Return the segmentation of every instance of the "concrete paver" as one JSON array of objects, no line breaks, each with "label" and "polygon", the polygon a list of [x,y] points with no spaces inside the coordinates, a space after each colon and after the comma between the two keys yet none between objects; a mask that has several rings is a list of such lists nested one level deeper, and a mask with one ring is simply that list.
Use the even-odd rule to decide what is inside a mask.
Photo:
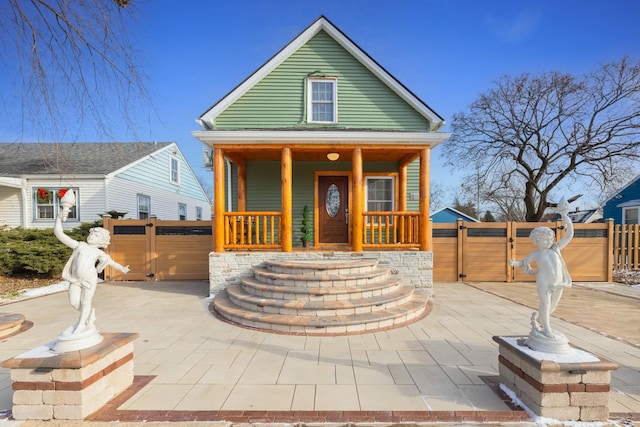
[{"label": "concrete paver", "polygon": [[[156,376],[149,383],[120,406],[119,410],[196,411],[234,410],[305,411],[477,411],[490,413],[510,410],[481,378],[497,375],[497,347],[491,336],[528,334],[531,308],[538,305],[533,284],[487,284],[437,283],[432,301],[432,311],[427,317],[402,328],[360,335],[311,337],[273,334],[238,327],[221,321],[209,313],[208,282],[119,282],[101,284],[95,297],[98,327],[104,332],[137,332],[141,337],[135,341],[135,374]],[[577,284],[565,293],[551,326],[567,335],[571,342],[586,350],[603,356],[621,365],[612,375],[611,411],[640,413],[640,342],[634,334],[640,330],[640,301],[633,297]],[[76,316],[64,292],[11,304],[3,308],[25,315],[34,325],[29,331],[1,340],[0,357],[4,360],[53,340]],[[11,386],[7,369],[0,369],[0,410],[11,408]],[[118,426],[127,426],[126,419]]]}]

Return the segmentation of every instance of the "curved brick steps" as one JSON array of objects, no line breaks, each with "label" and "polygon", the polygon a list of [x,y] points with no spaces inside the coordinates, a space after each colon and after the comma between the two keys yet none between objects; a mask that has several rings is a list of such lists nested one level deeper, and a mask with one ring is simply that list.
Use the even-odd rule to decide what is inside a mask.
[{"label": "curved brick steps", "polygon": [[414,287],[410,285],[400,285],[397,291],[373,297],[335,300],[281,299],[263,298],[246,293],[241,285],[229,285],[226,290],[229,297],[234,304],[252,311],[261,311],[270,313],[291,314],[309,316],[347,315],[388,309],[408,302],[412,297]]},{"label": "curved brick steps", "polygon": [[214,298],[211,307],[222,318],[245,326],[277,332],[299,333],[319,335],[341,333],[360,333],[401,326],[425,314],[428,302],[427,295],[416,293],[413,285],[401,283],[399,276],[390,274],[390,269],[378,268],[376,259],[361,259],[357,260],[271,260],[253,268],[254,277],[243,277],[240,284],[232,284]]},{"label": "curved brick steps", "polygon": [[391,327],[399,327],[421,316],[426,310],[428,299],[426,295],[415,294],[412,300],[400,306],[385,310],[353,315],[319,316],[308,316],[276,314],[250,311],[240,307],[233,303],[226,292],[222,292],[215,296],[214,303],[216,312],[224,318],[238,324],[259,329],[278,332],[301,333],[311,335],[317,334],[322,335],[326,334],[370,332]]},{"label": "curved brick steps", "polygon": [[375,283],[357,286],[334,286],[332,285],[311,287],[301,286],[273,285],[262,282],[256,278],[248,277],[241,278],[241,283],[245,291],[259,297],[281,299],[296,299],[300,298],[317,299],[337,299],[366,298],[396,291],[400,283],[400,278],[396,276],[392,276]]}]

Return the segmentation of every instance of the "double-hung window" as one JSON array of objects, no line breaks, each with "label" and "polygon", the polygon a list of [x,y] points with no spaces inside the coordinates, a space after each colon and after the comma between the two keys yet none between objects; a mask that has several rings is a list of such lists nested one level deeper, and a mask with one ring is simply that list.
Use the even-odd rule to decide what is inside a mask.
[{"label": "double-hung window", "polygon": [[640,219],[639,212],[640,208],[636,206],[637,207],[631,207],[623,208],[623,223],[626,224],[640,224]]},{"label": "double-hung window", "polygon": [[138,219],[148,219],[150,215],[150,196],[142,194],[137,194],[138,214]]},{"label": "double-hung window", "polygon": [[395,182],[394,177],[388,176],[373,176],[369,177],[366,177],[366,212],[393,211],[395,207]]},{"label": "double-hung window", "polygon": [[186,220],[187,218],[187,208],[186,204],[182,203],[178,203],[178,214],[179,220]]},{"label": "double-hung window", "polygon": [[337,123],[337,80],[324,78],[320,79],[313,78],[309,78],[308,83],[308,122],[313,123]]},{"label": "double-hung window", "polygon": [[170,159],[170,182],[173,184],[179,185],[180,183],[180,166],[179,159],[176,157],[171,156]]},{"label": "double-hung window", "polygon": [[[60,208],[60,200],[69,189],[68,188],[50,187],[39,187],[33,189],[34,211],[34,220],[54,220]],[[67,218],[67,220],[79,220],[77,204],[71,208]],[[76,201],[79,201],[79,192],[77,188],[71,189],[75,193]]]}]

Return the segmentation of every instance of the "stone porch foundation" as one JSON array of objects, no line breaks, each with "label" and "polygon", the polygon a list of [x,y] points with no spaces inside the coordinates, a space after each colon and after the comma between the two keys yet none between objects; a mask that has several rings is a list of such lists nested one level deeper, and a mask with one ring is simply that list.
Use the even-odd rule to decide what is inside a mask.
[{"label": "stone porch foundation", "polygon": [[[509,388],[522,403],[539,416],[560,420],[585,421],[606,421],[609,417],[610,371],[619,368],[616,364],[605,359],[577,349],[586,361],[555,362],[537,358],[538,352],[533,352],[523,344],[524,337],[500,337],[494,336],[493,340],[499,344],[499,365],[500,383]],[[558,356],[559,360],[566,357],[570,361],[572,356]],[[548,355],[551,359],[555,355]]]},{"label": "stone porch foundation", "polygon": [[11,376],[13,391],[13,418],[20,420],[49,420],[53,419],[80,420],[85,418],[103,407],[107,402],[133,384],[133,342],[139,335],[131,333],[104,333],[102,342],[87,349],[59,354],[46,354],[48,347],[44,346],[2,362],[1,367],[11,368]]},{"label": "stone porch foundation", "polygon": [[378,260],[378,266],[391,269],[392,274],[399,274],[404,282],[423,290],[430,296],[432,295],[433,281],[433,253],[429,251],[399,251],[336,252],[328,251],[296,251],[292,252],[250,251],[211,252],[209,256],[209,267],[210,293],[215,294],[232,284],[240,284],[240,276],[252,276],[252,267],[257,266],[268,260],[350,260],[368,258]]}]

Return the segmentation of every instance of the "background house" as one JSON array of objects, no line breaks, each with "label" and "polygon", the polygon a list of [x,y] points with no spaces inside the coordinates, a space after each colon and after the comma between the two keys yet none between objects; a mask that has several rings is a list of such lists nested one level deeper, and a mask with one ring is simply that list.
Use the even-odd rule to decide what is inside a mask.
[{"label": "background house", "polygon": [[211,220],[210,200],[180,151],[176,143],[0,143],[0,224],[11,227],[38,228],[52,228],[61,195],[60,190],[72,189],[76,194],[77,204],[64,226],[68,228],[75,228],[82,222],[92,222],[99,219],[99,215],[107,211],[127,212],[124,218],[143,219],[154,215],[161,219]]},{"label": "background house", "polygon": [[612,195],[605,203],[603,209],[603,215],[604,219],[613,219],[615,224],[640,224],[640,174]]},{"label": "background house", "polygon": [[468,222],[479,222],[478,220],[455,209],[450,207],[445,207],[435,212],[430,215],[431,221],[434,223],[455,223],[459,219]]}]

